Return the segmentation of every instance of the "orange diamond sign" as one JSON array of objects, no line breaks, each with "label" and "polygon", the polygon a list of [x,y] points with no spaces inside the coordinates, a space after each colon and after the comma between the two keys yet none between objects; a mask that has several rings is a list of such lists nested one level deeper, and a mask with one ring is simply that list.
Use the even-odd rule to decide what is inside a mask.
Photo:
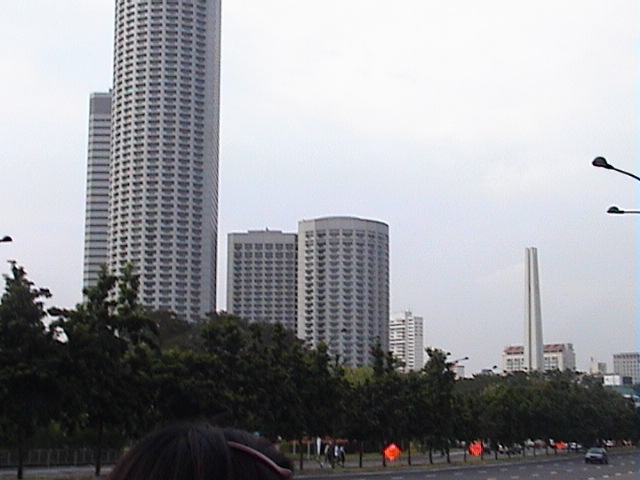
[{"label": "orange diamond sign", "polygon": [[384,450],[383,452],[386,459],[391,462],[395,461],[399,456],[401,452],[400,448],[394,443],[390,443]]}]

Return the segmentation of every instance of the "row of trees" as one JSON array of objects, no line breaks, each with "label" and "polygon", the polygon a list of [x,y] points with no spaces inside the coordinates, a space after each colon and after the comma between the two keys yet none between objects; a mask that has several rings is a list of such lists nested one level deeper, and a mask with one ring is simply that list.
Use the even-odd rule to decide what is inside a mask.
[{"label": "row of trees", "polygon": [[[372,366],[355,370],[343,368],[338,359],[330,357],[324,344],[311,349],[279,324],[248,323],[227,313],[212,314],[198,323],[184,323],[163,312],[146,312],[137,302],[138,279],[128,267],[117,277],[103,270],[96,286],[85,292],[85,301],[72,310],[55,309],[45,310],[43,302],[51,294],[29,281],[23,268],[13,263],[0,304],[0,435],[6,446],[18,448],[20,460],[41,432],[57,432],[56,442],[69,442],[81,438],[97,447],[96,476],[100,473],[100,450],[106,441],[119,447],[161,423],[183,419],[206,418],[217,423],[255,431],[273,439],[302,440],[315,437],[345,438],[380,447],[390,441],[405,444],[415,441],[430,450],[441,449],[446,454],[453,441],[483,439],[496,445],[522,443],[525,439],[554,438],[590,445],[602,439],[637,439],[639,418],[631,403],[596,382],[584,382],[571,372],[536,375],[483,376],[456,380],[446,352],[428,348],[429,361],[420,372],[401,373],[398,361],[378,344],[371,345]],[[22,478],[22,460],[17,475]]]}]

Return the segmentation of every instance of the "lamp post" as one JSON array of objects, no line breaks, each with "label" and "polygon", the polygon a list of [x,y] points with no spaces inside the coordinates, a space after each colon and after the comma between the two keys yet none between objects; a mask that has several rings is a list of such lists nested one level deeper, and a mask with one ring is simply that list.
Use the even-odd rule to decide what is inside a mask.
[{"label": "lamp post", "polygon": [[599,156],[595,158],[592,162],[592,166],[613,170],[633,178],[636,180],[640,181],[640,177],[633,174],[617,168],[608,163],[604,157]]},{"label": "lamp post", "polygon": [[[459,366],[459,363],[470,359],[466,356],[454,360],[449,362],[448,361],[449,367],[454,373],[457,378],[459,376],[464,377],[464,366]],[[458,375],[461,371],[463,375]]]},{"label": "lamp post", "polygon": [[[598,156],[592,162],[593,166],[615,171],[621,173],[634,179],[640,181],[640,177],[637,176],[631,173],[617,168],[608,163],[604,157]],[[636,210],[622,210],[615,206],[610,206],[606,213],[613,214],[640,214],[640,211]]]},{"label": "lamp post", "polygon": [[459,362],[469,360],[469,358],[470,357],[466,356],[452,361],[450,362],[455,365],[456,364]]},{"label": "lamp post", "polygon": [[611,206],[607,211],[607,213],[612,214],[640,214],[640,211],[636,210],[622,210],[620,209],[616,206]]}]

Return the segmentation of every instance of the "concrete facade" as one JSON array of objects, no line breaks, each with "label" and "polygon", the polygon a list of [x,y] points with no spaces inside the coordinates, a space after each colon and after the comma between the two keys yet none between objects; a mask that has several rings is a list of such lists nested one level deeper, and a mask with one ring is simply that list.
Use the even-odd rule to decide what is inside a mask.
[{"label": "concrete facade", "polygon": [[370,364],[370,346],[379,340],[384,350],[388,349],[389,300],[389,233],[387,224],[378,221],[349,217],[327,217],[313,220],[303,220],[299,222],[298,237],[297,332],[299,338],[314,346],[321,342],[328,346],[330,356],[339,358],[347,366],[358,367]]},{"label": "concrete facade", "polygon": [[195,320],[216,308],[216,244],[217,240],[220,43],[220,0],[183,0],[161,1],[117,0],[115,19],[115,51],[112,96],[111,151],[109,180],[108,266],[116,274],[126,263],[131,263],[140,275],[140,299],[143,305],[156,310],[171,310],[183,319]]},{"label": "concrete facade", "polygon": [[83,277],[83,290],[96,284],[101,265],[107,264],[108,216],[109,192],[109,170],[111,119],[111,93],[94,93],[90,95],[89,111],[88,144],[85,213]]},{"label": "concrete facade", "polygon": [[415,315],[408,310],[401,312],[395,312],[390,315],[389,328],[389,349],[397,359],[401,360],[405,365],[402,371],[409,371],[420,370],[424,365],[424,355],[425,355],[423,327],[423,318]]},{"label": "concrete facade", "polygon": [[[546,344],[543,348],[543,371],[553,371],[557,370],[561,371],[570,370],[575,370],[576,366],[575,353],[572,343],[564,343],[560,344]],[[525,359],[525,350],[524,346],[519,345],[505,347],[502,357],[502,368],[503,372],[508,373],[519,371],[527,371]]]},{"label": "concrete facade", "polygon": [[640,383],[640,353],[634,352],[630,353],[618,353],[613,355],[613,367],[614,373],[623,377],[627,377],[631,378],[632,383],[636,384]]},{"label": "concrete facade", "polygon": [[534,246],[526,249],[525,256],[525,322],[524,345],[524,358],[523,369],[530,371],[544,371],[543,346],[540,292],[537,250]]},{"label": "concrete facade", "polygon": [[280,231],[265,230],[239,233],[229,233],[228,238],[227,261],[227,311],[247,320],[271,323],[281,322],[286,328],[296,331],[296,309],[297,235],[293,233],[284,233]]}]

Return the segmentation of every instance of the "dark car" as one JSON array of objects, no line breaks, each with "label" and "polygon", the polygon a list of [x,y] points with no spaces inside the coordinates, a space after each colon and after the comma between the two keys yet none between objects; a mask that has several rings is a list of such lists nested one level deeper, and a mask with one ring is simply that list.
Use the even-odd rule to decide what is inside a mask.
[{"label": "dark car", "polygon": [[585,455],[585,463],[593,463],[608,464],[608,454],[604,448],[590,448]]}]

